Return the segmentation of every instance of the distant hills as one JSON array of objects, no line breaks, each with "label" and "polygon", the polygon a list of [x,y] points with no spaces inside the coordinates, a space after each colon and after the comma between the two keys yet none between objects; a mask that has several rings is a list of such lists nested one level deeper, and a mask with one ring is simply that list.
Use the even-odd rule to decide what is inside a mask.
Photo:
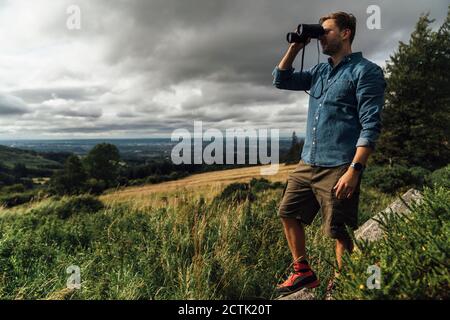
[{"label": "distant hills", "polygon": [[28,150],[24,150],[0,145],[0,165],[12,169],[17,164],[21,164],[25,165],[28,169],[41,169],[45,168],[54,169],[61,167],[61,162],[57,162],[63,158],[60,154],[57,157],[56,154],[52,153],[45,154],[34,151]]}]

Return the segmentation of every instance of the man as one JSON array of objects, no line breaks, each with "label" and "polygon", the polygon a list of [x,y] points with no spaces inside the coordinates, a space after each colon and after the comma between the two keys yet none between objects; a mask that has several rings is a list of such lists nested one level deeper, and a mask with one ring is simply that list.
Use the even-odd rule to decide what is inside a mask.
[{"label": "man", "polygon": [[325,233],[336,240],[336,257],[338,266],[337,275],[342,266],[342,256],[345,250],[352,252],[353,244],[347,229],[356,229],[360,185],[362,172],[379,136],[381,127],[380,118],[384,97],[385,82],[381,68],[364,58],[360,52],[352,53],[351,47],[355,34],[356,20],[353,15],[342,12],[337,12],[321,18],[320,22],[325,31],[324,35],[319,38],[323,53],[330,56],[327,63],[321,63],[304,72],[295,72],[291,65],[304,44],[292,42],[281,61],[273,72],[274,79],[273,83],[278,89],[293,90],[310,90],[310,95],[305,142],[301,156],[301,160],[294,171],[289,175],[288,182],[278,213],[282,220],[284,231],[293,259],[293,272],[284,283],[277,286],[278,293],[284,295],[306,288],[313,288],[319,286],[319,280],[308,264],[306,253],[304,225],[310,225],[320,208]]}]

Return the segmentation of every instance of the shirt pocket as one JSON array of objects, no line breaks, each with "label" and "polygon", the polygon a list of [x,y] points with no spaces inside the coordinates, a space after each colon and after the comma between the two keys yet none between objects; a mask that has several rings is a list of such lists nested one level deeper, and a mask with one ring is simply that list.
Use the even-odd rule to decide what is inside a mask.
[{"label": "shirt pocket", "polygon": [[336,79],[338,80],[334,81],[328,89],[327,97],[332,100],[334,99],[338,100],[342,100],[349,99],[352,95],[354,91],[353,88],[353,84],[351,80],[345,79]]}]

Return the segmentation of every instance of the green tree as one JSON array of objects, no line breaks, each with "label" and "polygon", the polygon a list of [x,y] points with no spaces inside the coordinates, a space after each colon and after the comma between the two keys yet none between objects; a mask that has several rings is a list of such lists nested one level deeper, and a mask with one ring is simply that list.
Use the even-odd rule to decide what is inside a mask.
[{"label": "green tree", "polygon": [[295,132],[295,130],[292,135],[292,139],[291,146],[288,152],[286,159],[286,163],[296,163],[300,160],[302,148],[303,148],[303,140],[299,140]]},{"label": "green tree", "polygon": [[21,163],[16,163],[14,166],[13,171],[13,175],[17,178],[26,177],[28,173],[28,170],[25,164]]},{"label": "green tree", "polygon": [[87,175],[82,163],[78,156],[72,154],[65,162],[64,169],[53,176],[50,184],[52,189],[55,193],[62,194],[76,194],[83,193],[86,188]]},{"label": "green tree", "polygon": [[450,105],[450,9],[447,18],[443,24],[437,31],[433,31],[430,27],[431,20],[428,14],[421,16],[408,44],[400,42],[398,50],[391,56],[386,68],[387,74],[387,85],[385,106],[382,113],[383,129],[378,144],[377,151],[374,155],[374,161],[378,163],[401,164],[409,167],[419,166],[432,170],[444,166],[449,162],[450,156],[449,140]]},{"label": "green tree", "polygon": [[119,166],[120,156],[119,151],[115,145],[106,143],[98,144],[90,151],[85,159],[85,163],[87,170],[88,174],[90,177],[100,181],[103,180],[107,187],[115,184],[117,180],[119,171]]}]

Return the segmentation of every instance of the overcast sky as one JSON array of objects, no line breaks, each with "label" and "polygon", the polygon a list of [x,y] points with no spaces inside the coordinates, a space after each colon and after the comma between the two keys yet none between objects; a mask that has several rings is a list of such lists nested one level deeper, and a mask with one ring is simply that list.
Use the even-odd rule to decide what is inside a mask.
[{"label": "overcast sky", "polygon": [[[176,128],[185,128],[192,131],[194,120],[203,122],[203,128],[279,128],[282,135],[289,135],[294,130],[301,134],[305,129],[308,96],[302,92],[281,91],[273,87],[271,72],[286,50],[285,34],[295,28],[298,23],[316,23],[320,16],[338,10],[352,12],[358,19],[353,51],[362,51],[364,56],[382,66],[397,47],[399,41],[407,41],[421,13],[429,12],[436,21],[433,26],[438,27],[446,16],[449,0],[410,1],[404,0],[386,1],[226,0],[87,0],[83,1],[71,0],[0,0],[0,139],[88,138],[153,137],[169,136]],[[369,30],[366,25],[368,5],[378,5],[381,10],[381,30]],[[69,30],[66,25],[69,15],[66,11],[70,4],[79,6],[81,13],[81,30]],[[311,42],[306,51],[306,68],[318,63],[316,42]],[[299,69],[299,60],[293,65]],[[321,54],[321,62],[327,58]]]}]

